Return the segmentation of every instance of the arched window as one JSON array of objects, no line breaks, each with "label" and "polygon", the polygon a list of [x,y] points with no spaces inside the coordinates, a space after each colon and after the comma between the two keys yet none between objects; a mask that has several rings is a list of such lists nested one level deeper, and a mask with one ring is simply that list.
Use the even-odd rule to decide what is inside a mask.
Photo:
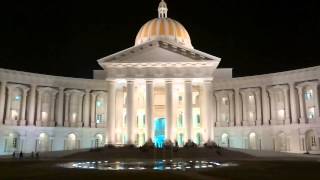
[{"label": "arched window", "polygon": [[103,139],[104,139],[102,134],[96,134],[94,140],[94,147],[96,148],[104,146]]},{"label": "arched window", "polygon": [[19,151],[20,145],[19,147],[20,143],[20,138],[19,134],[15,133],[9,133],[8,137],[6,138],[5,145],[5,150],[3,151],[8,152],[10,152]]},{"label": "arched window", "polygon": [[49,134],[44,133],[40,133],[40,134],[37,141],[36,150],[37,151],[41,152],[50,151],[50,139],[48,135]]},{"label": "arched window", "polygon": [[65,141],[65,150],[73,150],[78,149],[79,145],[79,142],[76,135],[74,133],[70,133],[70,135],[69,133]]},{"label": "arched window", "polygon": [[249,134],[249,147],[247,148],[255,150],[257,149],[257,138],[256,133],[252,132]]},{"label": "arched window", "polygon": [[229,135],[227,133],[223,133],[221,136],[221,145],[225,147],[229,147],[230,146]]}]

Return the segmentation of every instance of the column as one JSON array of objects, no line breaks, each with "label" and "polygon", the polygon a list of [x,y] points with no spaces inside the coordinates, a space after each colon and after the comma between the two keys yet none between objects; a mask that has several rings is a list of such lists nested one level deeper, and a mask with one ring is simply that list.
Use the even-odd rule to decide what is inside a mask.
[{"label": "column", "polygon": [[55,125],[55,120],[56,122],[55,117],[55,104],[56,96],[56,92],[51,92],[50,108],[50,112],[49,115],[50,113],[50,118],[48,124],[48,126],[54,127]]},{"label": "column", "polygon": [[298,87],[299,104],[300,108],[300,119],[299,117],[300,123],[305,123],[305,110],[304,106],[305,108],[304,103],[304,95],[302,91],[302,87]]},{"label": "column", "polygon": [[274,124],[278,122],[278,120],[276,114],[276,105],[274,97],[274,95],[271,89],[269,89],[270,101],[271,117],[270,124]]},{"label": "column", "polygon": [[78,98],[79,98],[78,111],[77,127],[82,127],[83,125],[82,119],[83,107],[83,94],[81,93],[79,93]]},{"label": "column", "polygon": [[96,116],[95,118],[96,114],[96,94],[93,94],[92,92],[91,97],[91,116],[90,121],[91,119],[90,123],[90,127],[92,128],[95,128],[96,126]]},{"label": "column", "polygon": [[36,94],[36,87],[38,87],[34,84],[31,84],[30,95],[29,94],[28,107],[28,126],[32,126],[34,125],[35,115],[35,110]]},{"label": "column", "polygon": [[229,126],[235,126],[234,110],[234,105],[233,92],[228,92],[229,106],[229,118],[230,118],[229,122]]},{"label": "column", "polygon": [[37,112],[36,121],[36,125],[39,126],[41,125],[41,107],[42,97],[42,93],[39,89],[38,91],[37,106]]},{"label": "column", "polygon": [[185,81],[185,98],[184,96],[185,102],[184,115],[186,124],[187,132],[186,136],[188,141],[192,141],[193,137],[192,131],[193,133],[192,127],[193,129],[192,122],[192,82],[190,81]]},{"label": "column", "polygon": [[63,127],[63,110],[64,94],[64,89],[63,87],[59,87],[58,97],[57,101],[58,99],[56,111],[56,116],[57,126],[61,127],[62,125]]},{"label": "column", "polygon": [[69,117],[69,103],[70,105],[69,101],[70,99],[70,95],[69,93],[65,93],[65,104],[64,108],[65,106],[65,111],[64,116],[65,114],[64,121],[64,127],[68,127],[70,126]]},{"label": "column", "polygon": [[243,106],[242,111],[243,109],[242,116],[243,114],[242,119],[242,124],[244,125],[248,125],[248,121],[249,123],[247,116],[248,112],[247,111],[247,103],[248,105],[247,99],[246,92],[244,91],[239,92],[241,93],[242,103],[242,108]]},{"label": "column", "polygon": [[221,101],[220,94],[219,96],[218,92],[215,93],[216,111],[216,117],[215,115],[216,119],[215,124],[218,128],[219,127],[221,126],[221,115],[220,111]]},{"label": "column", "polygon": [[29,89],[25,89],[23,90],[22,101],[21,115],[20,118],[20,125],[26,125],[26,108],[27,102],[26,104],[27,100],[27,93]]},{"label": "column", "polygon": [[152,126],[153,118],[153,81],[146,81],[146,115],[147,137],[148,141],[152,140],[152,130],[153,124]]},{"label": "column", "polygon": [[0,94],[0,125],[2,125],[4,118],[5,120],[4,115],[5,99],[6,99],[5,94],[6,96],[6,86],[7,82],[6,81],[2,81],[1,83]]},{"label": "column", "polygon": [[319,95],[318,86],[318,82],[315,82],[314,87],[314,95],[315,109],[315,118],[318,119],[319,119]]},{"label": "column", "polygon": [[269,106],[270,108],[269,101],[269,100],[267,92],[266,86],[262,86],[261,88],[262,92],[262,103],[263,124],[264,126],[269,125],[270,117],[270,111]]},{"label": "column", "polygon": [[211,140],[212,129],[213,123],[212,122],[210,108],[212,108],[212,105],[211,100],[212,102],[211,89],[211,81],[205,81],[202,87],[200,96],[201,98],[200,102],[201,104],[200,110],[202,130],[203,128],[204,132],[203,136],[204,142],[208,142],[213,140],[212,138]]},{"label": "column", "polygon": [[296,93],[295,84],[296,83],[293,82],[289,83],[290,100],[291,116],[291,123],[296,124],[298,122],[297,113],[297,100]]},{"label": "column", "polygon": [[257,89],[255,92],[256,108],[257,125],[259,125],[259,126],[263,124],[262,119],[261,112],[262,114],[261,98],[260,89]]},{"label": "column", "polygon": [[172,81],[166,81],[165,85],[166,87],[166,109],[167,131],[166,133],[167,135],[166,139],[169,140],[174,141],[174,133],[171,131],[173,130],[172,127],[174,122],[173,119],[173,114],[172,110],[173,106],[172,89]]},{"label": "column", "polygon": [[89,127],[89,121],[90,115],[89,117],[90,109],[90,91],[88,88],[85,92],[84,99],[83,107],[84,107],[83,113],[83,117],[84,127]]},{"label": "column", "polygon": [[236,120],[236,126],[241,126],[242,118],[242,113],[241,109],[242,111],[241,105],[242,105],[240,96],[239,92],[239,88],[235,88],[234,90],[235,94],[235,112],[236,116],[235,114]]},{"label": "column", "polygon": [[115,82],[111,81],[109,81],[108,84],[108,101],[107,108],[108,106],[107,117],[107,126],[108,132],[107,130],[108,138],[108,144],[113,144],[115,141],[115,107],[116,105],[115,100],[116,90],[115,86]]},{"label": "column", "polygon": [[10,123],[11,119],[11,100],[12,102],[11,96],[11,92],[12,92],[11,88],[8,87],[8,94],[6,108],[6,113],[5,124],[10,124],[11,122]]},{"label": "column", "polygon": [[128,81],[127,84],[127,97],[126,101],[127,108],[126,106],[127,112],[126,116],[127,118],[127,134],[128,144],[133,144],[134,142],[134,133],[133,135],[134,129],[134,123],[133,123],[135,119],[133,106],[134,96],[134,82],[132,81]]},{"label": "column", "polygon": [[289,96],[289,89],[287,87],[283,87],[284,96],[285,100],[285,124],[290,124],[290,111]]}]

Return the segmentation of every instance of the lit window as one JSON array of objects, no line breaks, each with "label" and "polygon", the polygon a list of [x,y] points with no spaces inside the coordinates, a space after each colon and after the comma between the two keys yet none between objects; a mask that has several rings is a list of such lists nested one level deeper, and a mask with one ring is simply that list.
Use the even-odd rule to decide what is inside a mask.
[{"label": "lit window", "polygon": [[225,97],[223,97],[222,100],[222,104],[227,105],[228,105],[228,99]]},{"label": "lit window", "polygon": [[15,100],[18,101],[22,100],[21,99],[21,96],[15,96]]},{"label": "lit window", "polygon": [[280,109],[279,111],[278,109],[278,115],[282,120],[284,118],[285,114],[285,113],[284,109]]},{"label": "lit window", "polygon": [[316,140],[315,136],[312,136],[311,139],[311,146],[316,146]]},{"label": "lit window", "polygon": [[200,116],[201,115],[197,114],[197,126],[200,126]]},{"label": "lit window", "polygon": [[103,122],[103,115],[101,114],[97,114],[96,119],[96,123],[98,124]]},{"label": "lit window", "polygon": [[253,112],[249,112],[249,116],[250,120],[253,120],[254,114]]},{"label": "lit window", "polygon": [[312,107],[308,109],[308,119],[314,119],[315,115],[315,109],[316,108]]},{"label": "lit window", "polygon": [[49,113],[45,112],[40,113],[42,114],[42,120],[47,120],[48,118],[48,114]]},{"label": "lit window", "polygon": [[308,89],[310,90],[306,90],[304,95],[306,100],[311,100],[312,96],[313,96],[313,92],[312,89]]},{"label": "lit window", "polygon": [[228,122],[228,118],[226,114],[224,113],[221,114],[222,121],[227,122]]},{"label": "lit window", "polygon": [[97,107],[101,107],[102,106],[102,102],[101,101],[97,101],[96,104]]},{"label": "lit window", "polygon": [[17,138],[13,138],[12,145],[13,148],[17,148]]},{"label": "lit window", "polygon": [[254,96],[252,95],[249,96],[249,101],[252,102],[254,101]]},{"label": "lit window", "polygon": [[73,112],[72,117],[73,122],[76,121],[77,114],[75,112],[74,114]]},{"label": "lit window", "polygon": [[181,128],[183,127],[183,116],[182,112],[180,112],[178,118],[178,127]]}]

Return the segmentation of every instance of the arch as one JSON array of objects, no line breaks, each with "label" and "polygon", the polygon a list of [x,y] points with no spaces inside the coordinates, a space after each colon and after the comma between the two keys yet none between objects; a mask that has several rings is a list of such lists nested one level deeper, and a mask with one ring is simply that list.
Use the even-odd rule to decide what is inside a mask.
[{"label": "arch", "polygon": [[250,134],[249,132],[248,139],[248,148],[253,150],[257,150],[257,134],[255,132],[251,132]]},{"label": "arch", "polygon": [[317,135],[315,131],[311,129],[311,130],[306,131],[305,136],[306,150],[307,152],[312,151],[319,150],[319,144],[317,142]]},{"label": "arch", "polygon": [[283,152],[287,151],[287,136],[285,132],[281,131],[276,135],[275,140],[275,151]]},{"label": "arch", "polygon": [[40,133],[37,140],[36,149],[37,152],[43,152],[50,151],[51,147],[50,149],[50,138],[48,134],[43,132],[41,133]]},{"label": "arch", "polygon": [[5,147],[4,151],[11,153],[9,152],[19,151],[20,149],[20,134],[15,132],[10,132],[12,133],[9,133],[5,140]]},{"label": "arch", "polygon": [[74,150],[79,148],[79,141],[76,134],[74,133],[69,133],[66,138],[65,141],[65,150]]},{"label": "arch", "polygon": [[105,146],[104,145],[104,139],[105,139],[103,134],[99,133],[97,133],[94,137],[94,147],[96,148]]},{"label": "arch", "polygon": [[226,147],[230,147],[230,139],[228,134],[227,133],[223,133],[221,136],[221,146]]}]

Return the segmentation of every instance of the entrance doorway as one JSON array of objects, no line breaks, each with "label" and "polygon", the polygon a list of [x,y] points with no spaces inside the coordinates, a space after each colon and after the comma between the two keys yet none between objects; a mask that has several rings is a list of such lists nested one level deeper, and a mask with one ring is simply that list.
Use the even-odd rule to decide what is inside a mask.
[{"label": "entrance doorway", "polygon": [[154,143],[156,148],[162,148],[164,147],[165,139],[165,135],[166,119],[164,118],[157,118],[156,120],[155,118],[154,127]]}]

